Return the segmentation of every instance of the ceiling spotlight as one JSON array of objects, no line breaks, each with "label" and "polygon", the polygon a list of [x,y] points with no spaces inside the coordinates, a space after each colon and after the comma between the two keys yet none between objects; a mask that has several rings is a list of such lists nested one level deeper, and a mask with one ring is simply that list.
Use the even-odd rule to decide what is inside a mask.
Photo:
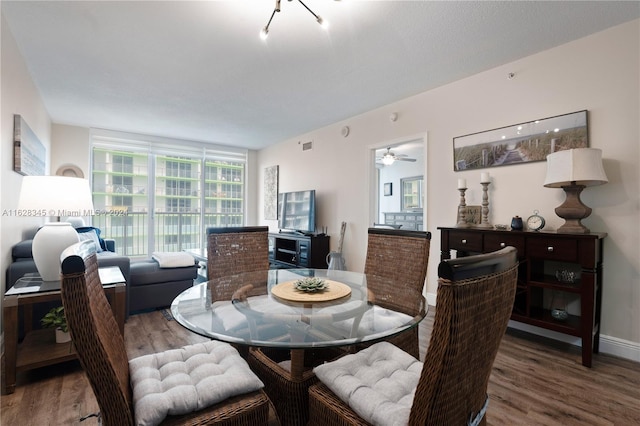
[{"label": "ceiling spotlight", "polygon": [[[321,17],[314,13],[302,0],[298,0],[300,4],[301,4],[315,17],[317,22],[324,28],[328,28],[328,22],[324,21]],[[293,0],[288,0],[291,1]]]},{"label": "ceiling spotlight", "polygon": [[276,0],[275,8],[274,9],[265,27],[261,30],[260,35],[261,40],[266,40],[268,36],[269,28],[269,27],[276,12],[280,12],[280,0]]},{"label": "ceiling spotlight", "polygon": [[[260,35],[261,39],[265,40],[268,36],[269,31],[269,27],[276,12],[280,12],[281,10],[280,6],[281,0],[276,0],[275,7],[265,27],[261,30]],[[315,18],[318,23],[322,28],[327,29],[329,25],[329,23],[321,17],[312,11],[302,0],[297,1],[308,10]],[[293,0],[287,0],[290,2]]]}]

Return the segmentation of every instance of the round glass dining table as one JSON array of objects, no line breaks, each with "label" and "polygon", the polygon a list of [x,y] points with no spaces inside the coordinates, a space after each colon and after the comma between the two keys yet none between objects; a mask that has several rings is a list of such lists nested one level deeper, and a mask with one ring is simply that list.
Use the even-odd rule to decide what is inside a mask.
[{"label": "round glass dining table", "polygon": [[[370,276],[356,272],[316,269],[273,269],[215,278],[187,289],[175,298],[171,306],[171,311],[176,321],[186,328],[200,335],[235,344],[258,347],[272,347],[292,350],[292,363],[296,363],[294,353],[311,348],[348,346],[360,343],[381,340],[413,328],[425,317],[428,306],[423,295],[417,291],[403,288],[402,283],[392,283],[389,278]],[[304,291],[311,278],[323,289],[314,291]]]}]

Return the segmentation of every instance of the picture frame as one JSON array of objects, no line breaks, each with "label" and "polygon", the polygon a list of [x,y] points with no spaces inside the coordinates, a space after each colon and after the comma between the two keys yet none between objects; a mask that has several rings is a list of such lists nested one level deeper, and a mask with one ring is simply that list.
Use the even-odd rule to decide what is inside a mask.
[{"label": "picture frame", "polygon": [[264,170],[264,220],[278,220],[278,193],[279,165],[274,166],[266,167]]},{"label": "picture frame", "polygon": [[587,109],[566,114],[550,117],[453,138],[453,161],[454,171],[460,171],[527,163],[541,161],[546,161],[546,156],[553,152],[569,149],[589,147]]},{"label": "picture frame", "polygon": [[478,205],[468,205],[461,208],[466,223],[473,226],[480,225],[482,217],[482,206]]},{"label": "picture frame", "polygon": [[383,188],[384,192],[384,196],[392,196],[393,194],[392,187],[392,183],[390,182],[386,183],[385,182]]},{"label": "picture frame", "polygon": [[14,117],[14,171],[22,175],[41,176],[45,174],[46,166],[46,148],[27,124],[21,115],[15,114]]},{"label": "picture frame", "polygon": [[463,206],[458,206],[457,212],[456,223],[456,227],[463,228],[481,228],[482,220],[482,206],[476,205],[467,205]]}]

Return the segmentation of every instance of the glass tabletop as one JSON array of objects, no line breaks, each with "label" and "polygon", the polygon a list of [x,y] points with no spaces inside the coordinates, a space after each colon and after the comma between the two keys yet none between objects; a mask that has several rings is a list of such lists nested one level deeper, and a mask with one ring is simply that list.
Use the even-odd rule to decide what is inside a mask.
[{"label": "glass tabletop", "polygon": [[[426,315],[427,304],[422,294],[413,290],[400,290],[402,286],[388,278],[369,276],[357,272],[314,269],[277,269],[221,277],[194,286],[181,293],[172,303],[171,310],[175,319],[186,328],[201,335],[232,343],[247,345],[296,349],[350,345],[357,343],[382,339],[405,331],[417,325]],[[308,278],[315,278],[327,287],[323,290],[311,292],[298,289],[296,285],[308,283]],[[367,282],[377,284],[367,286]]]}]

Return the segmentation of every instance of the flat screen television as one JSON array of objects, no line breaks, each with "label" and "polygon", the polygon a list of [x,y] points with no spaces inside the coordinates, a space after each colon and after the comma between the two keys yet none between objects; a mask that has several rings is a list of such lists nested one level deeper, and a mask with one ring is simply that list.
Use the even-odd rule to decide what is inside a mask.
[{"label": "flat screen television", "polygon": [[281,231],[295,232],[305,234],[314,234],[316,229],[315,216],[315,190],[300,191],[281,193],[278,196],[278,225]]}]

